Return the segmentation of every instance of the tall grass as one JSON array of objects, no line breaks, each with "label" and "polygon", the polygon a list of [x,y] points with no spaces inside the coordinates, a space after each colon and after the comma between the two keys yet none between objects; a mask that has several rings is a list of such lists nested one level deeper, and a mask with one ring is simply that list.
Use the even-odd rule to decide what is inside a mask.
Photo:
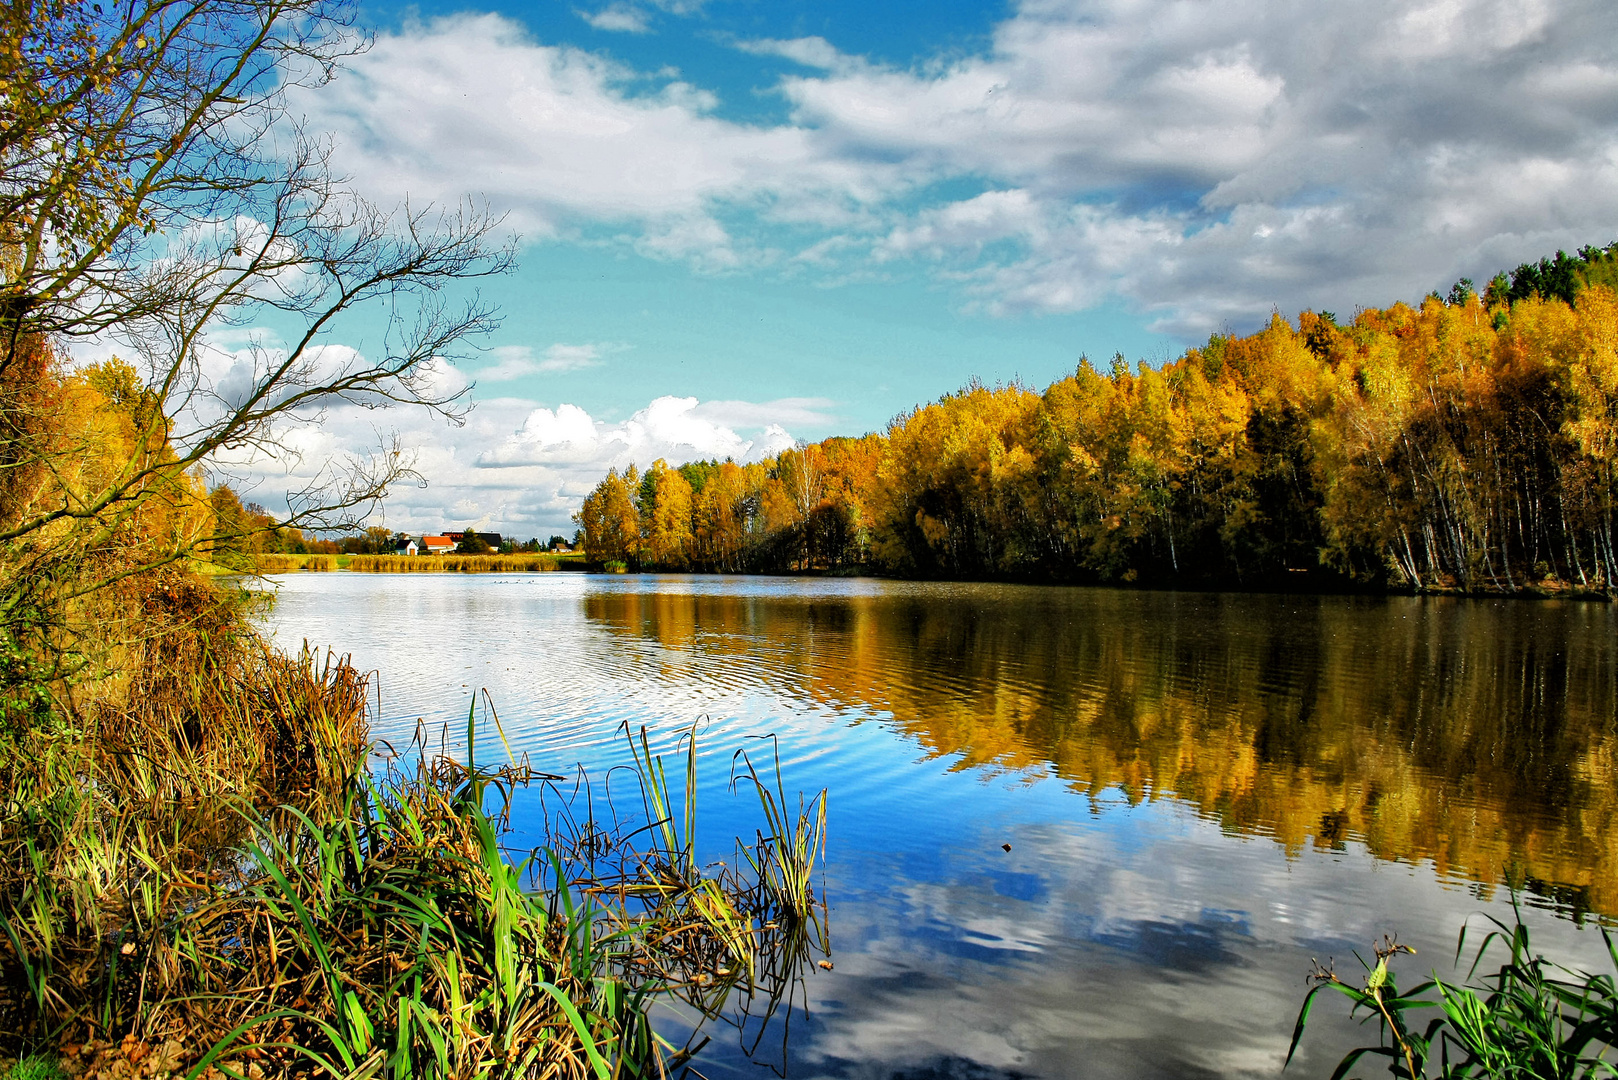
[{"label": "tall grass", "polygon": [[250,638],[208,635],[148,649],[123,698],[85,712],[83,730],[31,735],[6,756],[6,799],[0,807],[0,1051],[16,1056],[63,1046],[98,1063],[122,1054],[128,1066],[149,1055],[194,1078],[214,1069],[236,1077],[588,1077],[660,1075],[693,1051],[661,1040],[647,1019],[656,1001],[682,1001],[701,1016],[719,1017],[734,991],[745,1008],[789,998],[812,958],[801,930],[778,914],[781,880],[807,880],[819,840],[776,851],[760,831],[756,865],[788,867],[774,876],[698,866],[692,844],[696,747],[689,746],[683,798],[642,734],[630,753],[643,816],[557,816],[542,848],[514,855],[505,848],[513,792],[536,782],[559,796],[558,779],[514,762],[478,763],[470,715],[464,759],[421,743],[376,771],[368,766],[367,679],[331,654],[282,657]]},{"label": "tall grass", "polygon": [[795,926],[812,929],[824,952],[830,952],[823,902],[817,906],[812,877],[816,866],[823,863],[826,816],[825,790],[806,803],[800,793],[796,814],[792,812],[782,784],[778,741],[771,735],[774,786],[761,776],[746,752],[739,749],[733,758],[732,787],[745,783],[757,793],[766,828],[756,832],[754,844],[740,848],[742,856],[767,899],[771,915]]},{"label": "tall grass", "polygon": [[[1518,913],[1512,926],[1492,918],[1462,985],[1435,977],[1401,993],[1390,962],[1416,951],[1388,937],[1374,947],[1375,964],[1360,960],[1367,973],[1359,986],[1341,979],[1331,966],[1317,966],[1298,1016],[1287,1058],[1289,1064],[1304,1032],[1316,994],[1325,989],[1336,990],[1352,1002],[1351,1011],[1377,1023],[1378,1043],[1356,1048],[1344,1057],[1331,1076],[1344,1078],[1362,1058],[1383,1058],[1390,1075],[1407,1078],[1555,1080],[1618,1076],[1614,1055],[1618,1050],[1618,944],[1606,927],[1600,927],[1614,973],[1593,974],[1557,965],[1532,952],[1529,930]],[[1480,977],[1478,971],[1493,945],[1506,951],[1499,968]],[[1456,963],[1465,951],[1468,927],[1463,926],[1457,943]]]},{"label": "tall grass", "polygon": [[297,554],[263,553],[253,557],[255,571],[262,573],[280,573],[303,570],[307,571],[328,572],[338,570],[338,561],[337,556],[326,554]]},{"label": "tall grass", "polygon": [[511,554],[420,556],[374,555],[356,555],[351,558],[346,569],[351,571],[379,573],[459,572],[464,573],[491,572],[545,572],[561,569],[567,560],[559,556],[547,554],[522,553]]},{"label": "tall grass", "polygon": [[[626,935],[636,946],[616,959],[619,969],[647,978],[702,1018],[725,1021],[751,1037],[750,1053],[784,1005],[789,1021],[806,971],[830,952],[825,901],[812,884],[824,845],[824,790],[793,822],[769,813],[769,806],[785,805],[738,750],[732,788],[746,778],[758,791],[769,829],[756,831],[753,844],[736,841],[737,857],[730,863],[704,863],[696,849],[697,734],[695,726],[679,738],[679,770],[672,777],[662,758],[651,750],[646,729],[634,732],[622,727],[631,763],[614,772],[629,774],[634,792],[626,809],[613,797],[598,801],[586,777],[565,796],[553,781],[546,828],[567,878],[597,903],[609,938]],[[682,1060],[707,1040],[698,1030],[673,1059]],[[782,791],[777,760],[774,791]]]}]

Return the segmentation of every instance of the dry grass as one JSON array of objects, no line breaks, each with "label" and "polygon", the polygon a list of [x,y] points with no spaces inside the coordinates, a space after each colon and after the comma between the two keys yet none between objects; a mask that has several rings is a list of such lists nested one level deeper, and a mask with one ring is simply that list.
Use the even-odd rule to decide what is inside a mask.
[{"label": "dry grass", "polygon": [[322,554],[289,554],[267,553],[254,556],[254,569],[260,573],[282,573],[303,570],[307,571],[328,572],[338,570],[338,559],[336,555]]},{"label": "dry grass", "polygon": [[[646,1022],[651,1004],[672,996],[711,1016],[732,1001],[774,1013],[825,941],[808,881],[824,820],[800,814],[795,837],[776,811],[734,870],[704,871],[691,853],[694,770],[681,799],[642,740],[632,756],[642,787],[644,820],[579,808],[577,798],[523,764],[475,764],[470,715],[464,761],[421,742],[378,774],[368,768],[367,678],[332,654],[277,655],[241,627],[234,607],[197,579],[172,578],[149,598],[149,624],[173,629],[132,646],[124,691],[86,707],[76,721],[10,735],[0,766],[0,1055],[60,1052],[70,1068],[134,1076],[226,1074],[247,1077],[612,1077],[660,1075],[687,1053],[660,1040]],[[513,791],[536,782],[555,795],[550,847],[513,860],[502,841]]]},{"label": "dry grass", "polygon": [[346,569],[351,571],[379,573],[442,572],[477,573],[482,572],[546,572],[561,569],[564,560],[557,555],[542,554],[510,554],[426,556],[358,555],[351,558]]}]

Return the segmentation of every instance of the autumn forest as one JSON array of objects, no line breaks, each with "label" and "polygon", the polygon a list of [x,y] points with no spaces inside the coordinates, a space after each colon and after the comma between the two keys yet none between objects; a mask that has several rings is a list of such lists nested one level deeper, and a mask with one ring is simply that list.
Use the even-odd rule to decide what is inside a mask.
[{"label": "autumn forest", "polygon": [[1046,387],[972,385],[896,417],[884,432],[799,446],[756,464],[711,461],[609,473],[587,498],[578,519],[592,561],[626,568],[728,572],[877,572],[905,576],[1265,587],[1282,585],[1489,592],[1609,589],[1618,574],[1613,538],[1618,408],[1618,253],[1618,244],[1522,266],[1477,292],[1467,280],[1413,308],[1401,302],[1340,321],[1329,311],[1306,311],[1247,336],[1219,334],[1159,368],[1115,357],[1105,371],[1082,358],[1073,374]]}]

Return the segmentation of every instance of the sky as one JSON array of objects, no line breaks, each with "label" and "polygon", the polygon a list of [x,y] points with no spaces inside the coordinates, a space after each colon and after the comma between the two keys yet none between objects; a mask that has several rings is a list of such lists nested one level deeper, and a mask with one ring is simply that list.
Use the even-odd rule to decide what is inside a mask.
[{"label": "sky", "polygon": [[474,357],[439,364],[433,378],[468,391],[475,408],[459,428],[422,413],[332,414],[294,439],[302,458],[257,467],[237,482],[269,507],[312,461],[361,449],[387,428],[413,448],[423,483],[398,486],[374,520],[413,533],[473,527],[523,537],[573,533],[571,513],[607,468],[709,457],[755,459],[801,440],[882,430],[893,417],[974,380],[1042,386],[1071,372],[1081,356],[1164,362],[1215,332],[1251,332],[1272,316],[1409,302],[1558,250],[1618,240],[1618,5],[1608,0],[1161,0],[859,0],[571,0],[469,6],[448,2],[361,4],[375,41],[329,85],[293,101],[312,130],[332,133],[337,168],[376,203],[483,201],[518,239],[518,269],[482,287],[504,318]]}]

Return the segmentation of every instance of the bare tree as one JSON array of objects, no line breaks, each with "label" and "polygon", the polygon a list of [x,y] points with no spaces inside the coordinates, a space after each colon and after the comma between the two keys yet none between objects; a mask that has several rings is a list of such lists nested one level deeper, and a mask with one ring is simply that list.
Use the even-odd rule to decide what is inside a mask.
[{"label": "bare tree", "polygon": [[[184,501],[186,484],[288,452],[285,436],[293,425],[316,423],[338,402],[372,409],[402,402],[458,418],[465,401],[434,378],[435,361],[494,325],[494,312],[477,298],[456,302],[448,286],[509,269],[513,249],[496,238],[500,223],[478,207],[381,209],[367,202],[333,171],[330,141],[307,133],[290,107],[290,92],[321,86],[368,41],[353,29],[351,7],[338,0],[104,0],[18,0],[0,7],[0,559],[0,627],[14,628],[23,613],[86,594],[218,539],[205,527],[173,528],[163,544],[104,558],[128,523],[159,503]],[[83,338],[110,344],[135,364],[149,401],[133,453],[96,476],[67,478],[84,448],[38,422],[39,356]],[[315,481],[292,495],[277,525],[329,528],[355,526],[391,483],[413,475],[407,450],[382,433],[374,453],[322,466]],[[216,343],[223,331],[273,323],[280,339],[226,355]],[[340,339],[363,326],[383,328],[356,350]]]}]

